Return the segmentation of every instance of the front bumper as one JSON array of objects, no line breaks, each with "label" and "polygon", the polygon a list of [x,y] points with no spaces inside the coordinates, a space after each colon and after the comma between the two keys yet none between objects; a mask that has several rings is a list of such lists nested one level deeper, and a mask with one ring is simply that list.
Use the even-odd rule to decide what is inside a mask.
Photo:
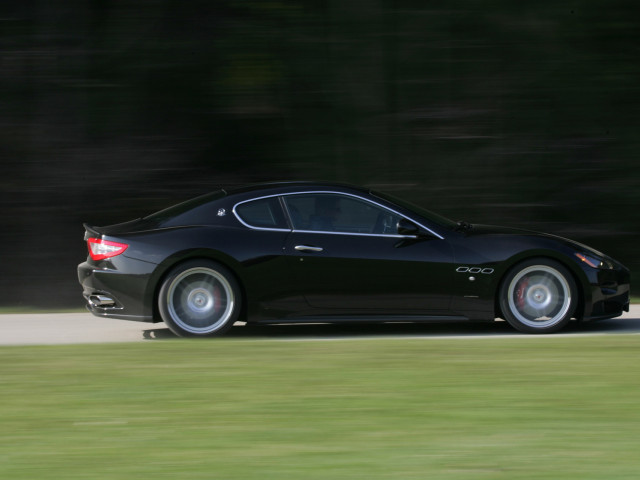
[{"label": "front bumper", "polygon": [[592,320],[612,318],[622,315],[623,312],[628,312],[630,304],[630,271],[621,265],[618,268],[610,270],[598,270],[594,271],[590,279],[591,287],[591,308],[586,311],[583,320]]}]

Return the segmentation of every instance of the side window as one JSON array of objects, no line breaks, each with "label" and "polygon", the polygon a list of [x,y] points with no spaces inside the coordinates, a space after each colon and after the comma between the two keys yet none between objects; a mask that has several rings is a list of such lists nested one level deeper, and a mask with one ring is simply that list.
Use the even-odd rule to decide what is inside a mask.
[{"label": "side window", "polygon": [[397,224],[400,217],[389,211],[374,204],[349,196],[337,194],[306,194],[290,195],[284,197],[295,230],[334,232],[361,234],[397,234]]},{"label": "side window", "polygon": [[286,223],[285,218],[278,200],[275,196],[246,202],[239,204],[235,207],[235,212],[237,216],[242,222],[251,227],[258,228],[289,229]]}]

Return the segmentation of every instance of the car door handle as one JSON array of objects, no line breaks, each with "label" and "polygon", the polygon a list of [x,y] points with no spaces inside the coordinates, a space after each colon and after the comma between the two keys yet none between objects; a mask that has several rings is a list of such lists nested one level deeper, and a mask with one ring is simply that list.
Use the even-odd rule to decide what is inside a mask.
[{"label": "car door handle", "polygon": [[307,245],[298,245],[293,248],[297,251],[306,252],[322,252],[324,248]]}]

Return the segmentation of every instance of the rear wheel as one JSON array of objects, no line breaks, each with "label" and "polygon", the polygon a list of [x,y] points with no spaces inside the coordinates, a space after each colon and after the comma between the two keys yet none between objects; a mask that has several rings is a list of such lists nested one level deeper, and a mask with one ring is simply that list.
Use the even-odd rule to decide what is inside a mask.
[{"label": "rear wheel", "polygon": [[184,262],[172,270],[164,281],[159,292],[158,303],[160,312],[163,320],[172,331],[179,336],[192,337],[215,336],[225,333],[239,317],[241,298],[239,286],[232,273],[225,267],[215,262],[203,260]]},{"label": "rear wheel", "polygon": [[527,333],[551,333],[562,329],[570,320],[576,309],[577,301],[577,289],[575,281],[570,273],[564,266],[557,262],[549,259],[533,259],[521,263],[512,269],[504,279],[500,289],[500,307],[505,318],[514,328]]}]

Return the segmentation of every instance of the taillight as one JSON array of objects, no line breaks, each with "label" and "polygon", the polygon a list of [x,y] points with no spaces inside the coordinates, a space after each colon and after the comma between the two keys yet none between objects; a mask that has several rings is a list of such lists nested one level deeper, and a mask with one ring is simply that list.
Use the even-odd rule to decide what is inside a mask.
[{"label": "taillight", "polygon": [[87,243],[90,257],[95,261],[113,257],[121,254],[128,248],[127,244],[120,243],[104,240],[97,238],[88,238]]}]

